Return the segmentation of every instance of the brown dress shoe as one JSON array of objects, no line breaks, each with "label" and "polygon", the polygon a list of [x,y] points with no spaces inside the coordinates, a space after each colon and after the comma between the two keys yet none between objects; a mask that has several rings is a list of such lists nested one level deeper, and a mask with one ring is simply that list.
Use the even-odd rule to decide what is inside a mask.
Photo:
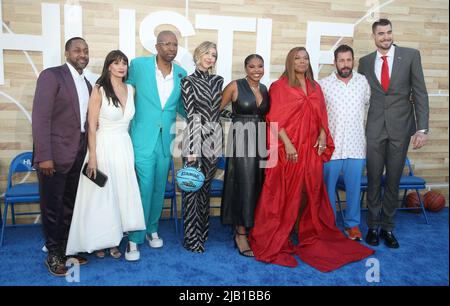
[{"label": "brown dress shoe", "polygon": [[67,255],[69,256],[64,256],[63,261],[64,259],[64,264],[67,260],[72,259],[73,259],[77,261],[80,266],[88,263],[88,260],[85,258],[78,255]]},{"label": "brown dress shoe", "polygon": [[44,262],[50,273],[55,276],[66,276],[68,270],[67,268],[61,259],[58,255],[48,255],[47,259]]}]

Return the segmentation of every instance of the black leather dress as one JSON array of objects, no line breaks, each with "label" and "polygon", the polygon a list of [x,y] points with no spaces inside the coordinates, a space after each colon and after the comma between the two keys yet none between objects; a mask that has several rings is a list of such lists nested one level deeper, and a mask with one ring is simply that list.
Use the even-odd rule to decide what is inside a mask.
[{"label": "black leather dress", "polygon": [[266,131],[265,116],[269,109],[269,98],[267,88],[262,83],[260,86],[260,91],[264,99],[258,107],[255,96],[246,79],[237,79],[238,96],[236,101],[232,102],[232,120],[233,124],[228,134],[228,141],[226,154],[227,159],[224,182],[224,188],[221,206],[221,219],[223,224],[238,226],[253,227],[254,221],[254,212],[263,183],[265,169],[261,168],[260,161],[264,160],[267,154],[266,149]]}]

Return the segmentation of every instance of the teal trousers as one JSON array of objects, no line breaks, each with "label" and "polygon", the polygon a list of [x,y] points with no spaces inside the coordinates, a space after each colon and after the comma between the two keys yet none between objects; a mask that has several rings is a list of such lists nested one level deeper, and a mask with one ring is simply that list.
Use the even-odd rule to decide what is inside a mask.
[{"label": "teal trousers", "polygon": [[146,231],[137,231],[129,233],[129,240],[138,244],[144,243],[145,239],[145,235],[157,232],[159,221],[164,203],[164,196],[170,164],[171,156],[166,156],[164,153],[161,133],[159,134],[156,146],[151,156],[147,158],[136,158],[135,165],[143,208],[146,227]]}]

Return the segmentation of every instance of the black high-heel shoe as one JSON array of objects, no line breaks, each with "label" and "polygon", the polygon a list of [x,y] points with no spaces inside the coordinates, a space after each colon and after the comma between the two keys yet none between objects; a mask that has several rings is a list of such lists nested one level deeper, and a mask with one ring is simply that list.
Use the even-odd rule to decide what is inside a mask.
[{"label": "black high-heel shoe", "polygon": [[242,251],[240,250],[237,243],[236,238],[237,235],[242,236],[247,236],[246,234],[242,234],[237,231],[236,230],[234,237],[234,241],[235,247],[238,251],[241,256],[248,257],[254,257],[254,254],[252,254],[252,250],[251,249],[247,249]]}]

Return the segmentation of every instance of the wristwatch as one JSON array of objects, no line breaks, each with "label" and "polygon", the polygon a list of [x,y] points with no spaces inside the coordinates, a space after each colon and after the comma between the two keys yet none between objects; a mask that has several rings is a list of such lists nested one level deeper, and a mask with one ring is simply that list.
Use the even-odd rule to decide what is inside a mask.
[{"label": "wristwatch", "polygon": [[416,131],[421,133],[425,134],[428,134],[428,129],[422,129],[420,130]]}]

